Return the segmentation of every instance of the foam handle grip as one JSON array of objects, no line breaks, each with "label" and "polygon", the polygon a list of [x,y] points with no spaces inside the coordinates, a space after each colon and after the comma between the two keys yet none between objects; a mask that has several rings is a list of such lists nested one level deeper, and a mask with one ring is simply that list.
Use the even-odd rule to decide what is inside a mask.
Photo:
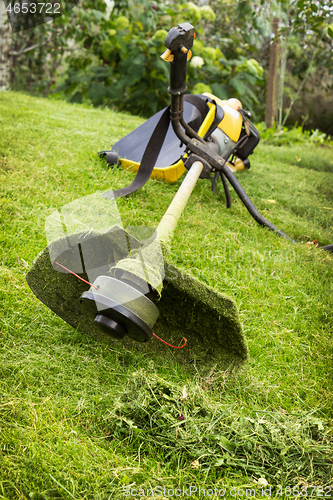
[{"label": "foam handle grip", "polygon": [[168,90],[171,95],[175,95],[184,94],[187,90],[186,80],[187,70],[187,54],[181,53],[183,52],[178,51],[178,53],[174,54],[174,61],[170,63],[170,85]]}]

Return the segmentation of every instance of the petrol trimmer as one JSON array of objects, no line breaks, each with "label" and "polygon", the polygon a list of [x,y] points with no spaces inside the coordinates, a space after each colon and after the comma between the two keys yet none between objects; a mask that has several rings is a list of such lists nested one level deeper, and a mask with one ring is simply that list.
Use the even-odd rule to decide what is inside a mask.
[{"label": "petrol trimmer", "polygon": [[[227,178],[255,219],[283,236],[288,237],[259,214],[236,179],[232,170],[249,167],[248,157],[259,142],[259,133],[249,121],[249,113],[243,110],[238,100],[220,102],[211,95],[185,97],[187,64],[195,36],[193,26],[186,22],[170,30],[165,41],[167,49],[162,57],[170,63],[170,84],[171,106],[146,122],[140,132],[119,142],[111,152],[103,152],[110,164],[118,161],[118,154],[126,156],[138,171],[131,186],[112,192],[100,193],[70,203],[49,217],[46,226],[49,245],[39,254],[27,276],[28,284],[39,299],[58,315],[78,331],[128,343],[132,341],[150,351],[163,349],[162,344],[147,341],[158,334],[171,346],[183,337],[188,339],[187,347],[181,351],[183,359],[217,363],[223,368],[241,364],[248,358],[247,344],[241,328],[237,307],[232,299],[214,290],[167,261],[174,230],[199,177],[211,180],[214,190],[218,177],[222,179],[228,207],[231,202]],[[161,176],[179,176],[185,168],[189,171],[155,232],[142,234],[137,228],[124,230],[114,199],[137,190],[145,183],[153,172],[158,176],[161,157],[167,167]],[[143,149],[144,137],[149,129],[151,134]],[[126,151],[121,151],[127,144],[132,147]],[[179,142],[181,142],[181,159],[179,159]]]},{"label": "petrol trimmer", "polygon": [[[170,63],[171,69],[170,73],[171,83],[169,90],[171,97],[171,107],[159,112],[114,145],[111,151],[101,151],[100,155],[105,158],[109,165],[119,164],[124,168],[137,172],[137,176],[130,186],[114,192],[115,196],[123,196],[139,189],[151,177],[173,182],[179,178],[197,158],[204,165],[200,178],[211,179],[213,191],[219,178],[221,178],[224,188],[227,208],[231,208],[231,199],[227,183],[227,179],[251,215],[258,223],[294,243],[298,243],[261,215],[233,174],[238,171],[251,168],[249,158],[260,139],[259,132],[249,120],[251,113],[243,109],[239,100],[232,98],[224,101],[209,93],[201,95],[186,95],[186,62],[191,56],[191,51],[185,44],[185,32],[191,33],[191,25],[187,23],[171,30],[165,40],[167,50],[161,57]],[[333,244],[320,247],[328,251],[333,251]],[[183,31],[182,38],[177,38],[176,31]]]}]

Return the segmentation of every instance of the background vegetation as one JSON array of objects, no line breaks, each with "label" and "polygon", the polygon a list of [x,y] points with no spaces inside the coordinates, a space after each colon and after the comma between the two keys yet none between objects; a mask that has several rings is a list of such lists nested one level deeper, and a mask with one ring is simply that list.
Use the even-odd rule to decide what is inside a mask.
[{"label": "background vegetation", "polygon": [[112,9],[108,9],[104,0],[80,0],[78,4],[66,14],[47,24],[13,35],[11,88],[17,90],[25,90],[39,94],[66,95],[71,102],[91,102],[95,105],[105,105],[145,116],[149,116],[168,103],[167,83],[169,67],[158,58],[164,50],[163,41],[167,30],[185,20],[195,25],[198,35],[194,46],[192,63],[189,67],[189,90],[194,93],[210,90],[220,98],[238,97],[254,114],[255,121],[264,121],[265,97],[270,45],[272,41],[272,20],[276,17],[280,19],[278,36],[280,51],[276,121],[281,125],[297,123],[309,129],[319,129],[327,134],[332,134],[332,110],[333,66],[332,49],[333,23],[331,3],[327,0],[312,2],[308,0],[274,0],[267,2],[260,0],[248,0],[230,3],[226,0],[212,0],[208,3],[149,0],[116,0]]}]

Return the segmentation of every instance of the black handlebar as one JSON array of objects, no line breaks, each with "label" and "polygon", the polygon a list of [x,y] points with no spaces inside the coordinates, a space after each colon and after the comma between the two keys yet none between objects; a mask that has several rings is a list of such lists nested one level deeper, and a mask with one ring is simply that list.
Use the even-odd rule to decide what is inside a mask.
[{"label": "black handlebar", "polygon": [[174,57],[173,61],[170,64],[170,86],[168,90],[171,95],[177,95],[184,94],[187,89],[186,81],[187,69],[187,56],[193,45],[194,35],[195,37],[194,27],[189,23],[183,23],[171,29],[168,33],[165,40],[165,45],[172,53]]}]

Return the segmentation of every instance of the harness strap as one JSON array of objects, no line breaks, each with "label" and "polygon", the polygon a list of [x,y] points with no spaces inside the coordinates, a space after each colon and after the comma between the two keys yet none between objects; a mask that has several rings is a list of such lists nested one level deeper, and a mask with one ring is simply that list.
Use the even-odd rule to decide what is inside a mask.
[{"label": "harness strap", "polygon": [[168,106],[163,113],[152,134],[147,145],[135,178],[131,184],[123,188],[113,191],[115,198],[125,196],[134,192],[141,188],[149,179],[154,167],[163,144],[165,137],[167,133],[170,121],[170,109]]},{"label": "harness strap", "polygon": [[[151,136],[145,150],[138,170],[135,178],[131,184],[123,188],[113,191],[114,198],[125,196],[138,190],[143,187],[150,177],[153,170],[162,147],[170,124],[170,107],[167,107],[161,116]],[[184,100],[195,106],[199,110],[203,121],[208,111],[207,100],[210,100],[205,96],[188,94],[184,96]],[[223,109],[216,105],[216,111],[214,120],[209,132],[216,128],[217,124],[223,119]],[[104,196],[108,194],[109,193],[105,193]]]}]

